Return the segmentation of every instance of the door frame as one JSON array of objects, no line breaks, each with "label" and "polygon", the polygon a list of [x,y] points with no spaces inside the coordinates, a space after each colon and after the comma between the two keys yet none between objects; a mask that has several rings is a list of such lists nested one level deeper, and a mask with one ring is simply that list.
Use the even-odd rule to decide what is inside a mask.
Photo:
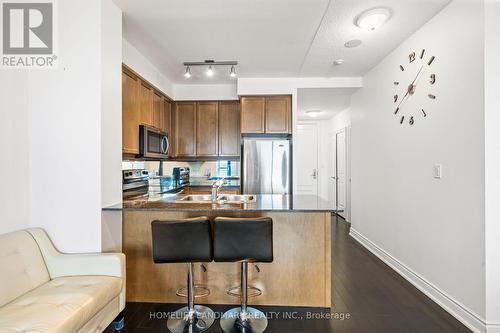
[{"label": "door frame", "polygon": [[337,144],[338,146],[337,137],[338,134],[344,132],[345,134],[345,208],[343,213],[336,213],[344,218],[348,222],[350,222],[351,216],[351,169],[350,156],[351,154],[350,149],[351,145],[350,143],[351,133],[351,129],[349,125],[331,132],[331,139],[334,139],[333,152],[333,157],[334,163],[332,166],[334,169],[332,173],[335,177],[334,188],[333,192],[335,196],[335,208],[338,209],[338,176],[337,169],[338,163]]},{"label": "door frame", "polygon": [[[297,143],[296,141],[298,137],[298,126],[303,125],[312,125],[316,127],[316,133],[318,133],[317,138],[317,143],[315,148],[316,150],[316,195],[319,196],[320,189],[319,188],[320,183],[319,160],[319,156],[320,150],[319,148],[321,137],[319,133],[320,124],[319,121],[311,120],[297,120],[295,127],[295,132],[293,138],[293,149],[291,149],[293,155],[297,156],[297,152],[295,151],[297,148]],[[294,195],[298,193],[297,188],[298,181],[296,178],[298,177],[297,170],[295,163],[295,159],[292,159],[294,163],[293,164],[292,171],[293,173],[292,192]]]}]

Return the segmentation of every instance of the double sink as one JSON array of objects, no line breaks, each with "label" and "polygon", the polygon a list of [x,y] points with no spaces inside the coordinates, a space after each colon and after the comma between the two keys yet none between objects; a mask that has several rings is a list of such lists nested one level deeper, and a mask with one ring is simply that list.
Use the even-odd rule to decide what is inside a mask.
[{"label": "double sink", "polygon": [[[256,197],[253,195],[230,195],[224,194],[218,196],[216,201],[213,203],[224,204],[244,204],[254,202],[256,201]],[[188,203],[212,203],[212,195],[187,195],[177,200],[177,202]]]}]

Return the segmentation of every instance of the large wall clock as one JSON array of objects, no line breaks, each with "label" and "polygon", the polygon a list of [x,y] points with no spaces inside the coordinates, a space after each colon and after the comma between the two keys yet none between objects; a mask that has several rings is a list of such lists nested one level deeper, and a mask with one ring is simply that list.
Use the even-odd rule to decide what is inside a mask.
[{"label": "large wall clock", "polygon": [[436,95],[433,92],[433,86],[437,80],[437,75],[432,71],[432,66],[436,58],[432,55],[428,55],[425,49],[421,49],[419,53],[412,52],[408,55],[408,59],[399,65],[400,78],[393,82],[396,92],[393,97],[394,109],[394,113],[398,118],[401,125],[405,124],[414,125],[417,120],[426,118],[428,113],[427,107],[428,103],[423,103],[421,98],[416,99],[421,104],[412,103],[408,105],[409,100],[415,99],[415,96],[420,96],[431,101],[436,99]]}]

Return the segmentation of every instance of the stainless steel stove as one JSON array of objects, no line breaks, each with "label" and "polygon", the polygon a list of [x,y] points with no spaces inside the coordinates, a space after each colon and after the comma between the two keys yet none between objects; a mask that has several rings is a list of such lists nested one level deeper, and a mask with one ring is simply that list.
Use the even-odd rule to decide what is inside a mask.
[{"label": "stainless steel stove", "polygon": [[142,169],[135,169],[133,170],[123,170],[122,174],[123,176],[123,199],[131,199],[129,198],[144,196],[148,194],[149,186],[149,174],[148,170]]}]

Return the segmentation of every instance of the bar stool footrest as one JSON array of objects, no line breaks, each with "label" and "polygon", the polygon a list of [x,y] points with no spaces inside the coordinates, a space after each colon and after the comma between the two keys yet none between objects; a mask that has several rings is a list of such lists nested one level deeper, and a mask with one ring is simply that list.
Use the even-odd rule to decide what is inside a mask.
[{"label": "bar stool footrest", "polygon": [[[247,294],[247,297],[257,297],[261,295],[262,295],[262,290],[256,287],[252,286],[248,286],[247,289],[247,290],[251,291]],[[235,287],[229,288],[226,293],[231,296],[238,297],[242,296],[241,295],[241,286],[237,286]]]},{"label": "bar stool footrest", "polygon": [[[196,298],[205,297],[210,295],[210,289],[203,285],[194,285],[194,298]],[[180,287],[176,292],[177,296],[186,298],[188,297],[187,292],[187,287]]]}]

